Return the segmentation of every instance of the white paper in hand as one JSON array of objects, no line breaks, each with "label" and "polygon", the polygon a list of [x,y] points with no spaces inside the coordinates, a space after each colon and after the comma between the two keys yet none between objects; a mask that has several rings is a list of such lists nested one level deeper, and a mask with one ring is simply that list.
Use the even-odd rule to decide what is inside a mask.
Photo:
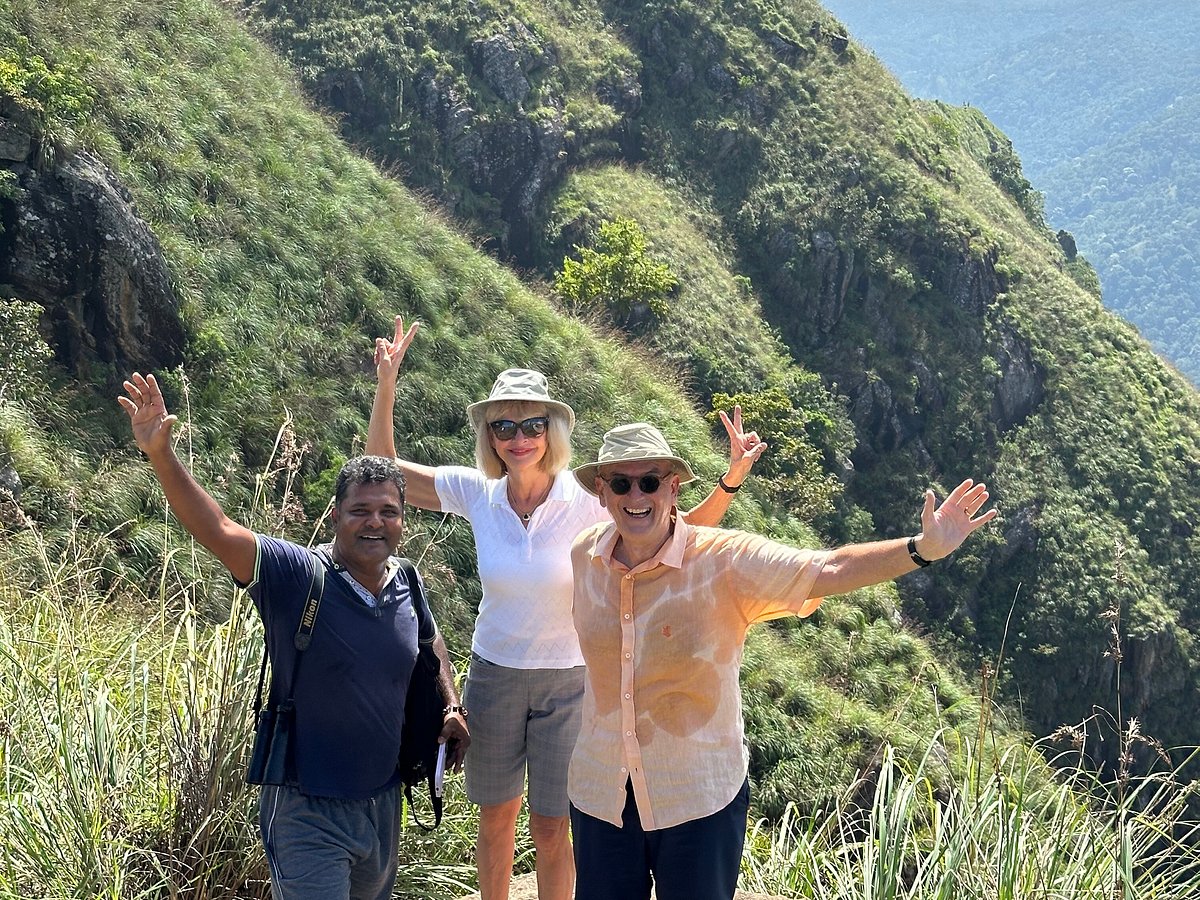
[{"label": "white paper in hand", "polygon": [[443,796],[443,788],[445,772],[446,752],[446,744],[442,743],[439,747],[434,776],[434,794],[439,798]]}]

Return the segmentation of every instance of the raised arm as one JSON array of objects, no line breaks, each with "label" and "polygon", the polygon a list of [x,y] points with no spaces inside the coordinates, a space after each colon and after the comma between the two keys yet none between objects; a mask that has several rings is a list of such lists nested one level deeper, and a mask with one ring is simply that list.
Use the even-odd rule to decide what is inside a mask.
[{"label": "raised arm", "polygon": [[258,544],[253,532],[228,518],[214,499],[198,484],[175,454],[171,440],[171,430],[178,417],[167,413],[163,396],[154,376],[135,373],[123,384],[128,396],[118,397],[118,401],[129,416],[135,441],[148,458],[162,487],[168,503],[177,519],[196,540],[214,554],[239,582],[246,584],[254,578]]},{"label": "raised arm", "polygon": [[[926,490],[922,512],[922,532],[914,537],[915,552],[925,561],[932,562],[947,556],[959,547],[971,533],[994,518],[999,512],[994,508],[977,515],[990,497],[985,484],[967,479],[954,489],[942,504],[936,508],[933,490]],[[909,555],[908,538],[895,539],[845,546],[831,551],[830,558],[814,585],[813,596],[821,597],[846,592],[893,579],[920,567]]]},{"label": "raised arm", "polygon": [[393,412],[398,373],[405,354],[420,327],[416,322],[405,332],[402,316],[395,316],[395,334],[392,340],[380,337],[376,341],[374,361],[376,365],[377,385],[372,408],[365,451],[369,455],[384,456],[397,459],[406,477],[406,502],[422,509],[441,511],[441,503],[434,484],[435,469],[398,458],[395,445]]},{"label": "raised arm", "polygon": [[726,429],[730,442],[730,460],[727,473],[721,477],[725,488],[718,484],[703,501],[690,511],[682,515],[691,525],[717,526],[730,506],[734,493],[748,475],[753,465],[767,449],[767,445],[760,440],[757,432],[744,433],[743,429],[741,407],[735,405],[732,419],[723,411],[719,412],[720,418]]}]

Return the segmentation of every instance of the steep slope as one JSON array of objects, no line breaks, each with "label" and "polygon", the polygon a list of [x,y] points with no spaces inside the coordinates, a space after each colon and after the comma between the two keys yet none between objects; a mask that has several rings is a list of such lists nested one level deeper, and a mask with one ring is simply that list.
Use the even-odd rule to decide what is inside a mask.
[{"label": "steep slope", "polygon": [[828,4],[916,95],[980,107],[1014,139],[1037,190],[1045,192],[1047,217],[1054,227],[1069,229],[1101,273],[1106,304],[1137,325],[1143,334],[1195,384],[1200,382],[1200,300],[1194,276],[1198,244],[1196,187],[1200,156],[1195,129],[1195,84],[1200,75],[1200,23],[1187,0],[1174,0],[1146,7],[1110,0],[1089,5],[1087,16],[1079,16],[1079,5],[1059,0],[1008,0],[995,4],[833,0]]},{"label": "steep slope", "polygon": [[[249,22],[285,54],[317,98],[339,109],[345,134],[388,159],[482,233],[499,252],[551,275],[565,254],[604,219],[631,217],[647,229],[657,253],[682,273],[716,245],[800,364],[821,374],[828,389],[844,397],[858,440],[841,475],[866,518],[846,502],[816,522],[832,538],[913,528],[913,501],[923,485],[979,473],[997,487],[1005,524],[931,578],[915,575],[902,583],[906,612],[974,658],[1006,650],[1005,683],[1039,732],[1119,705],[1106,616],[1120,615],[1125,666],[1119,707],[1168,743],[1196,743],[1197,514],[1200,437],[1196,392],[1159,362],[1132,329],[1105,312],[1041,218],[1010,142],[973,112],[917,103],[816,4],[805,2],[497,3],[480,6],[352,4],[248,1],[240,5]],[[717,276],[685,284],[662,319],[635,333],[639,341],[687,366],[702,397],[729,391],[731,374],[757,364],[736,346],[759,346],[741,294],[731,298]],[[723,344],[719,369],[681,339],[699,309],[739,337]],[[825,465],[835,467],[842,442],[825,440]],[[361,101],[346,102],[345,84],[362,87]],[[1089,748],[1111,762],[1112,741]]]}]

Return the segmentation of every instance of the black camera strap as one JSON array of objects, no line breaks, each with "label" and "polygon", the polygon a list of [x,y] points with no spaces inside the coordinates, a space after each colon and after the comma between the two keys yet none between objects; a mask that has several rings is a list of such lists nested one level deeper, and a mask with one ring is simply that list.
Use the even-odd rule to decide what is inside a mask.
[{"label": "black camera strap", "polygon": [[[312,553],[314,566],[306,600],[293,641],[296,650],[289,693],[286,703],[290,706],[294,701],[294,693],[302,653],[310,644],[323,592],[325,568],[325,562],[319,554]],[[263,691],[269,655],[267,638],[264,632],[264,650],[254,703],[254,715],[256,720],[262,708]]]}]

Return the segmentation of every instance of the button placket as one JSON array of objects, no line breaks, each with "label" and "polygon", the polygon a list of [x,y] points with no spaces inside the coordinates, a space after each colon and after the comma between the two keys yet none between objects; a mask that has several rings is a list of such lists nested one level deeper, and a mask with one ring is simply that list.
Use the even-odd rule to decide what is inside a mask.
[{"label": "button placket", "polygon": [[621,722],[625,740],[627,759],[633,759],[640,756],[640,749],[636,737],[636,711],[632,702],[634,665],[632,661],[635,641],[635,630],[633,622],[633,597],[634,579],[628,572],[621,581],[621,606],[622,614],[621,637],[623,660],[621,667],[621,689],[623,696],[621,704]]}]

